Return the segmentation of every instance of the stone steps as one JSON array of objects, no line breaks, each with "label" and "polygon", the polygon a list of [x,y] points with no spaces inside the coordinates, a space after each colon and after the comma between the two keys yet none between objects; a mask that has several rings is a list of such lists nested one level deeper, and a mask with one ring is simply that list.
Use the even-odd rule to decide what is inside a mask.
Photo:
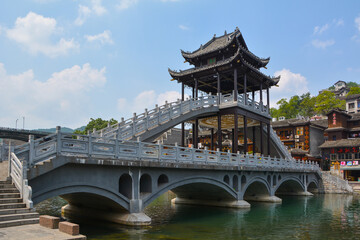
[{"label": "stone steps", "polygon": [[39,223],[39,214],[32,209],[26,208],[26,205],[21,197],[19,191],[15,187],[10,181],[0,181],[0,228]]},{"label": "stone steps", "polygon": [[31,219],[38,218],[39,216],[39,214],[35,212],[30,212],[28,213],[21,213],[17,214],[1,215],[0,218],[0,222],[12,220],[27,219]]},{"label": "stone steps", "polygon": [[0,222],[0,228],[16,226],[32,224],[36,224],[39,223],[39,219],[38,217],[36,218],[29,219],[25,219],[13,220]]},{"label": "stone steps", "polygon": [[0,193],[0,199],[7,198],[20,198],[20,194],[18,193]]},{"label": "stone steps", "polygon": [[19,193],[19,191],[14,187],[12,188],[8,188],[0,189],[0,194],[5,193]]}]

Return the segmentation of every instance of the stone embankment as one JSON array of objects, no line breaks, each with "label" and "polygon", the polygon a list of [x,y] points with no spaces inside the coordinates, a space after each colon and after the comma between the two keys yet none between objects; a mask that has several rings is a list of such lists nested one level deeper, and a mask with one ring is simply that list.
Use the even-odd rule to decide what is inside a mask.
[{"label": "stone embankment", "polygon": [[352,187],[349,184],[347,180],[344,180],[339,177],[335,175],[330,174],[330,172],[324,171],[321,172],[323,184],[323,188],[321,191],[321,192],[326,193],[345,194],[352,194],[354,191]]}]

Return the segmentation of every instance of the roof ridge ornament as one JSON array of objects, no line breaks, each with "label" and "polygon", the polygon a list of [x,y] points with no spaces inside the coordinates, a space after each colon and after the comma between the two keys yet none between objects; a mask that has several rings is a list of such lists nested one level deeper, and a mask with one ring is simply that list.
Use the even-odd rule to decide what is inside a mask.
[{"label": "roof ridge ornament", "polygon": [[216,34],[214,34],[213,39],[217,38],[216,37]]},{"label": "roof ridge ornament", "polygon": [[227,35],[227,31],[225,29],[224,35]]}]

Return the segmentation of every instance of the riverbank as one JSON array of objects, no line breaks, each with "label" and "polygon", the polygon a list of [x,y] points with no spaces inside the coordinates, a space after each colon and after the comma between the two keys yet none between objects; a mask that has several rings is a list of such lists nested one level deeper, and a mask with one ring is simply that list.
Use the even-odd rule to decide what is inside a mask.
[{"label": "riverbank", "polygon": [[38,224],[30,224],[32,225],[16,226],[14,227],[0,228],[0,239],[5,240],[47,240],[51,239],[58,240],[83,240],[87,237],[83,235],[72,236],[61,232],[57,229],[51,229],[43,227]]}]

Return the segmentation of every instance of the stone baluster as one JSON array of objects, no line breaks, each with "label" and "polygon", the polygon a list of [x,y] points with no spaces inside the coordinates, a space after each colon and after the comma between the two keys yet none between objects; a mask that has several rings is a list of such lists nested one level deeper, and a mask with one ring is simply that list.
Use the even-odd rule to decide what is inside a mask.
[{"label": "stone baluster", "polygon": [[[28,167],[33,166],[33,163],[35,159],[35,150],[34,139],[34,135],[29,135],[28,144],[29,142],[29,158],[28,158],[29,160],[27,164],[30,166]],[[26,168],[25,166],[22,167]]]},{"label": "stone baluster", "polygon": [[56,146],[56,152],[57,156],[59,156],[61,152],[62,147],[62,143],[61,128],[62,127],[58,126],[56,128],[56,135],[57,139]]}]

